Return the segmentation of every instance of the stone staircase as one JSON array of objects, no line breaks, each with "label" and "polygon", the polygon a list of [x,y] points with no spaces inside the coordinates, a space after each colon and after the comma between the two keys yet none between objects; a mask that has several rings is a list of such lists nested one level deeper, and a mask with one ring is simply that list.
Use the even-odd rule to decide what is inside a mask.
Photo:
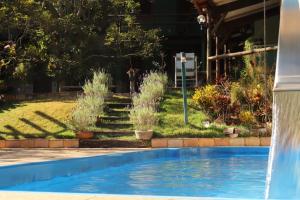
[{"label": "stone staircase", "polygon": [[149,142],[141,141],[135,139],[134,128],[129,118],[129,110],[131,106],[132,102],[129,94],[125,93],[121,94],[114,94],[106,100],[106,115],[104,116],[98,121],[96,130],[94,132],[94,139],[84,140],[80,140],[80,147],[87,148],[106,148],[119,147],[126,148],[126,147],[130,148],[149,147]]}]

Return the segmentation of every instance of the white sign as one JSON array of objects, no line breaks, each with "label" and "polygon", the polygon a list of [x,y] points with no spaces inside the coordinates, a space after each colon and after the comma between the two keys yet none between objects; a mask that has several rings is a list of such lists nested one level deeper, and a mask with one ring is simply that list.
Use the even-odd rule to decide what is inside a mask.
[{"label": "white sign", "polygon": [[[185,65],[186,69],[195,69],[195,53],[186,53],[185,56],[186,60]],[[177,53],[176,56],[175,64],[176,68],[177,69],[181,69],[182,65],[181,60],[182,62],[181,58],[182,59],[181,57],[181,53]]]}]

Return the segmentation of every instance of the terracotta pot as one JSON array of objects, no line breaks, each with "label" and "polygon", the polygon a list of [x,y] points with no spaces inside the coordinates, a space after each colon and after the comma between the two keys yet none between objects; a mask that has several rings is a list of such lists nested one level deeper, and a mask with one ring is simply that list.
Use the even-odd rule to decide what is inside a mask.
[{"label": "terracotta pot", "polygon": [[135,130],[135,134],[137,139],[142,140],[150,140],[152,138],[153,134],[153,130],[143,131],[141,131]]},{"label": "terracotta pot", "polygon": [[230,134],[229,137],[232,138],[236,138],[240,135],[237,133],[232,133],[234,134]]},{"label": "terracotta pot", "polygon": [[80,131],[76,133],[76,137],[79,139],[89,139],[93,138],[94,134],[93,132],[87,131]]}]

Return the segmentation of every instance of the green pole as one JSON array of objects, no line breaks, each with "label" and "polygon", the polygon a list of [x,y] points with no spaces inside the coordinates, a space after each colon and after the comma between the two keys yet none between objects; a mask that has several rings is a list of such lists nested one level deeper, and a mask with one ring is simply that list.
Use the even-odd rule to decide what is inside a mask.
[{"label": "green pole", "polygon": [[183,100],[184,116],[184,124],[187,125],[188,123],[188,119],[187,102],[187,96],[186,79],[186,71],[185,64],[186,60],[185,53],[181,53],[182,70],[182,88]]}]

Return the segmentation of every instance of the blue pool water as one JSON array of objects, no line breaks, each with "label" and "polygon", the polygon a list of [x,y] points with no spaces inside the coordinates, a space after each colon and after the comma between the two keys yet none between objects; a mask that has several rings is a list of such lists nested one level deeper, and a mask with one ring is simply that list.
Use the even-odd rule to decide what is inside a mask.
[{"label": "blue pool water", "polygon": [[149,151],[119,154],[114,154],[89,158],[73,159],[61,161],[55,161],[42,163],[19,165],[0,168],[0,190],[19,191],[57,192],[74,193],[122,194],[173,196],[210,197],[235,198],[264,198],[265,182],[269,148],[232,148],[166,149]]}]

